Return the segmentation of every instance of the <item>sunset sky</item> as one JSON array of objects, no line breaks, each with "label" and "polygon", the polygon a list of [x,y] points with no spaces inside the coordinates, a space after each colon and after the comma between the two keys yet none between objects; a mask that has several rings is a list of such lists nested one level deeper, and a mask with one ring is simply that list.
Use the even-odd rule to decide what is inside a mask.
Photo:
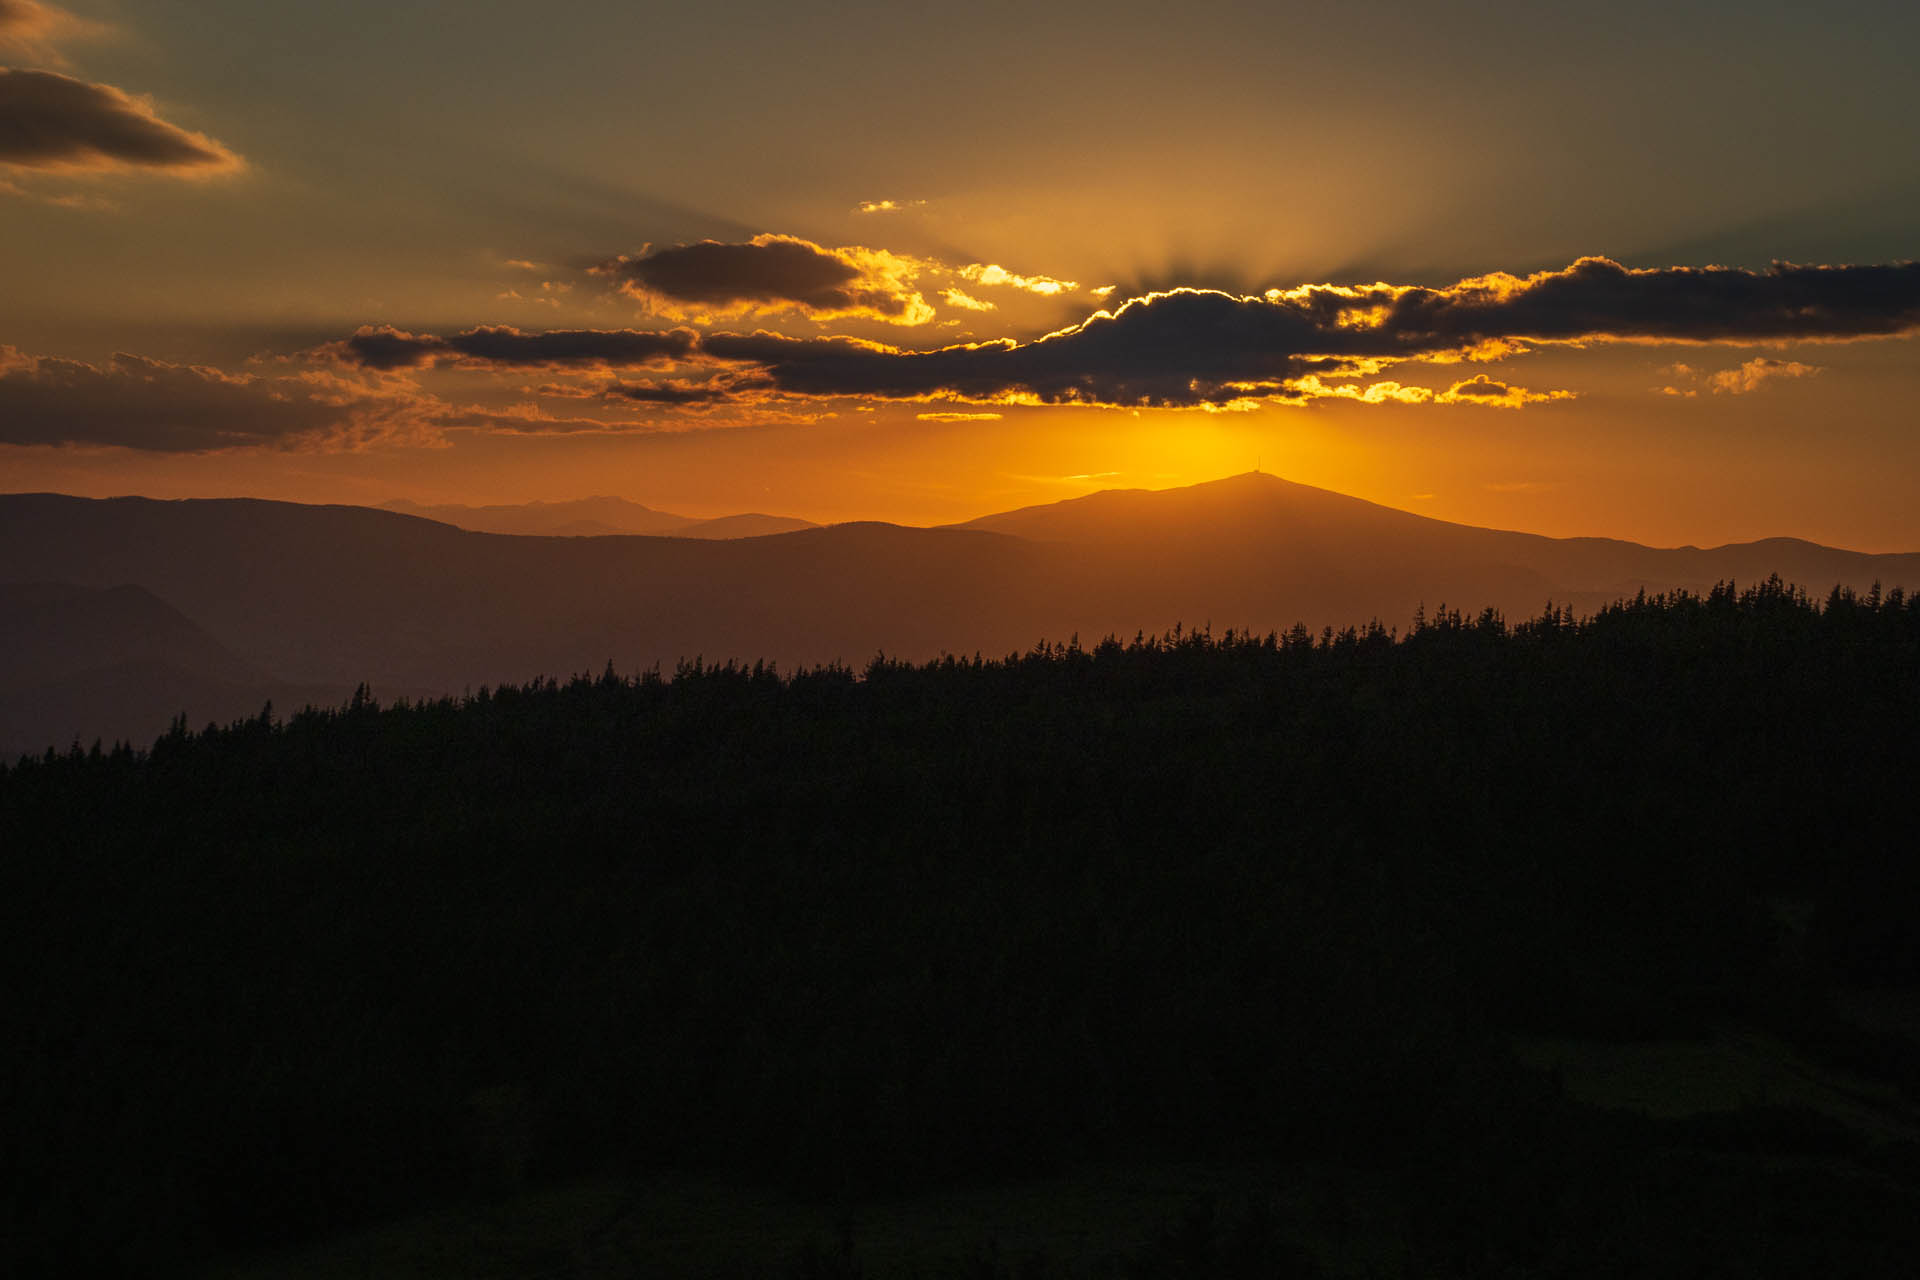
[{"label": "sunset sky", "polygon": [[590,0],[263,4],[256,0],[0,0],[0,491],[493,503],[611,494],[692,516],[744,511],[933,524],[1114,487],[1181,486],[1255,468],[1441,518],[1559,535],[1604,534],[1671,546],[1790,534],[1866,550],[1920,550],[1920,75],[1920,8],[1906,0],[1516,5],[1500,3],[1096,4],[643,5]]}]

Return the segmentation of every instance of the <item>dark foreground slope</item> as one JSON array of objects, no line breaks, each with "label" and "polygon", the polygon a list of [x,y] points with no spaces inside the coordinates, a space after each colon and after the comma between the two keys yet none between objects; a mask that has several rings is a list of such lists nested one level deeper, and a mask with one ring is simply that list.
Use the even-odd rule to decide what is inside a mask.
[{"label": "dark foreground slope", "polygon": [[[1920,753],[1920,606],[1837,595],[1824,610],[1775,587],[1506,627],[1442,616],[1397,645],[1381,633],[1049,650],[1012,661],[774,675],[733,668],[500,689],[459,703],[346,709],[164,738],[150,754],[77,755],[0,772],[0,953],[15,1004],[0,1069],[8,1109],[2,1238],[28,1274],[92,1264],[152,1274],[418,1209],[591,1174],[630,1180],[666,1171],[785,1184],[844,1207],[911,1189],[1071,1172],[1090,1161],[1174,1160],[1245,1169],[1252,1195],[1293,1169],[1312,1192],[1115,1257],[1096,1239],[1038,1261],[1019,1275],[1876,1275],[1920,1245],[1919,1046],[1841,1019],[1842,995],[1920,987],[1910,790]],[[1773,1037],[1848,1079],[1864,1124],[1781,1103],[1666,1120],[1581,1105],[1510,1057],[1509,1032],[1638,1041],[1732,1028]],[[859,1253],[771,1259],[732,1274],[1008,1276],[997,1263],[944,1258],[930,1242],[913,1270],[856,1269]],[[562,1241],[540,1274],[654,1275],[616,1235],[591,1266]]]}]

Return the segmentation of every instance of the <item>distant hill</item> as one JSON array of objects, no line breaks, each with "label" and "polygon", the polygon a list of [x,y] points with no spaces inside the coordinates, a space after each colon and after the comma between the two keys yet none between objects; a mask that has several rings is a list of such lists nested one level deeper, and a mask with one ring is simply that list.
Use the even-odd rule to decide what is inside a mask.
[{"label": "distant hill", "polygon": [[53,583],[0,583],[0,758],[92,741],[150,743],[176,715],[192,710],[194,727],[255,715],[271,700],[284,712],[309,702],[333,706],[351,690],[284,684],[259,671],[154,594],[132,584],[100,589]]},{"label": "distant hill", "polygon": [[423,505],[397,499],[381,505],[382,509],[439,521],[472,531],[535,536],[602,536],[619,534],[705,538],[735,538],[796,531],[817,526],[808,520],[755,513],[703,519],[666,513],[615,497],[595,497],[581,500],[474,507],[455,504]]},{"label": "distant hill", "polygon": [[671,536],[710,539],[723,539],[766,536],[772,534],[787,533],[821,527],[814,523],[793,517],[772,516],[760,513],[745,513],[736,515],[696,521],[672,531]]},{"label": "distant hill", "polygon": [[572,539],[493,535],[370,508],[230,500],[78,499],[54,495],[0,496],[0,581],[55,580],[96,587],[136,581],[173,603],[261,669],[298,682],[447,690],[599,668],[611,659],[625,671],[690,658],[778,659],[784,666],[870,658],[875,652],[932,653],[959,643],[1011,650],[1031,643],[1037,547],[997,534],[856,523],[765,537],[719,540],[618,536]]},{"label": "distant hill", "polygon": [[[1920,587],[1920,555],[1867,555],[1785,538],[1716,548],[1656,549],[1609,539],[1555,539],[1441,522],[1259,473],[1176,490],[1107,492],[932,530],[865,522],[707,541],[685,536],[528,537],[476,532],[394,511],[245,500],[82,499],[49,494],[0,496],[0,583],[64,583],[100,591],[135,583],[175,608],[252,670],[290,686],[346,690],[365,680],[386,697],[598,670],[610,660],[625,672],[690,659],[863,664],[877,653],[903,658],[1007,653],[1049,640],[1205,626],[1263,631],[1361,624],[1372,618],[1403,629],[1418,606],[1536,615],[1550,600],[1585,612],[1635,590],[1706,589],[1722,578],[1751,584],[1775,572],[1820,596],[1837,584]],[[102,733],[89,718],[54,733],[57,742]],[[743,533],[769,527],[758,515],[715,522]],[[184,705],[193,723],[216,717]],[[0,743],[18,740],[0,719]]]},{"label": "distant hill", "polygon": [[126,584],[100,589],[50,582],[0,582],[0,692],[35,687],[91,669],[130,662],[161,662],[210,679],[239,682],[260,680],[260,673],[165,601],[143,587]]},{"label": "distant hill", "polygon": [[[1075,499],[991,515],[951,527],[996,532],[1071,550],[1088,582],[1081,599],[1115,621],[1132,613],[1223,626],[1283,627],[1297,619],[1316,626],[1353,624],[1373,617],[1403,627],[1416,605],[1477,610],[1491,605],[1514,617],[1539,612],[1550,600],[1586,612],[1622,596],[1683,589],[1702,594],[1724,578],[1750,584],[1774,573],[1819,595],[1840,584],[1865,592],[1872,584],[1920,586],[1920,554],[1877,555],[1835,549],[1788,537],[1702,549],[1657,549],[1618,539],[1548,537],[1445,522],[1257,472],[1173,490],[1110,490]],[[1096,632],[1113,624],[1088,619]]]}]

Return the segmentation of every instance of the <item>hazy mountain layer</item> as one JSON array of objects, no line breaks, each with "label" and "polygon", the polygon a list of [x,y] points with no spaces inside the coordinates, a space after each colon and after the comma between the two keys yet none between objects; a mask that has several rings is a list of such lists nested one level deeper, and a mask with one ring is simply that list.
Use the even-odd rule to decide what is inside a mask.
[{"label": "hazy mountain layer", "polygon": [[381,509],[427,518],[477,532],[547,536],[664,535],[700,538],[736,538],[797,531],[818,526],[799,518],[748,513],[703,520],[659,511],[615,497],[597,497],[579,500],[476,507],[456,504],[423,505],[401,500],[386,502]]},{"label": "hazy mountain layer", "polygon": [[151,742],[177,714],[191,710],[195,727],[256,714],[269,700],[285,711],[312,702],[333,705],[351,692],[350,688],[279,683],[242,659],[181,613],[142,587],[128,585],[99,589],[55,583],[0,583],[0,759],[93,740]]},{"label": "hazy mountain layer", "polygon": [[1192,622],[1284,628],[1294,620],[1337,627],[1374,618],[1402,626],[1418,604],[1476,610],[1490,605],[1511,614],[1538,612],[1549,599],[1585,612],[1621,596],[1683,588],[1699,594],[1725,578],[1749,584],[1775,573],[1818,594],[1840,583],[1865,592],[1871,585],[1920,584],[1920,554],[1876,555],[1840,550],[1788,537],[1702,549],[1658,549],[1607,537],[1559,539],[1439,521],[1257,472],[1181,489],[1160,491],[1118,490],[983,517],[956,527],[987,530],[1075,548],[1106,607],[1151,609]]},{"label": "hazy mountain layer", "polygon": [[[445,691],[599,669],[610,661],[626,672],[688,659],[863,664],[877,653],[903,658],[1008,653],[1047,640],[1161,632],[1177,624],[1263,631],[1355,625],[1373,618],[1403,629],[1419,606],[1536,615],[1551,601],[1584,611],[1637,590],[1706,589],[1723,578],[1749,584],[1775,572],[1821,597],[1834,586],[1920,586],[1920,555],[1866,555],[1784,538],[1715,548],[1654,549],[1619,540],[1550,538],[1449,524],[1257,473],[1173,491],[1115,491],[931,530],[863,522],[760,537],[702,541],[679,536],[525,537],[474,532],[390,511],[244,500],[92,500],[50,495],[0,495],[0,583],[60,582],[98,590],[137,584],[195,623],[259,677],[230,680],[200,669],[200,679],[346,690],[365,680],[379,693]],[[69,698],[0,721],[0,743],[112,736],[87,707],[133,699],[122,672],[111,698]],[[216,718],[210,695],[176,684],[192,722]],[[47,642],[70,653],[118,653],[105,636]],[[166,636],[166,625],[101,619],[106,632]],[[181,666],[171,655],[135,646],[123,658]]]}]

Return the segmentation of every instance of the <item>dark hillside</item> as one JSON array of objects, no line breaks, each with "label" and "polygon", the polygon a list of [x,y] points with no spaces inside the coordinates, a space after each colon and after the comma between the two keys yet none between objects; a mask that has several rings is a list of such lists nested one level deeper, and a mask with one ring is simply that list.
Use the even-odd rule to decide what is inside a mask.
[{"label": "dark hillside", "polygon": [[[4,1191],[27,1272],[92,1263],[149,1273],[528,1183],[673,1170],[777,1182],[843,1200],[1132,1159],[1341,1166],[1376,1180],[1405,1275],[1861,1275],[1917,1246],[1916,1043],[1841,1017],[1843,993],[1920,989],[1910,783],[1920,763],[1920,605],[1902,595],[1811,603],[1776,584],[1525,623],[1437,615],[1397,644],[1381,631],[1046,648],[1015,659],[773,673],[734,666],[492,689],[463,700],[384,708],[369,703],[163,738],[150,753],[73,754],[0,773],[0,946],[17,1005],[0,1082],[13,1110]],[[1776,1037],[1850,1077],[1879,1120],[1866,1131],[1783,1104],[1683,1122],[1594,1110],[1508,1056],[1510,1033],[1636,1042],[1704,1036],[1729,1025]],[[1333,1271],[1356,1228],[1335,1214],[1313,1247]],[[1217,1249],[1204,1222],[1151,1273]]]}]

